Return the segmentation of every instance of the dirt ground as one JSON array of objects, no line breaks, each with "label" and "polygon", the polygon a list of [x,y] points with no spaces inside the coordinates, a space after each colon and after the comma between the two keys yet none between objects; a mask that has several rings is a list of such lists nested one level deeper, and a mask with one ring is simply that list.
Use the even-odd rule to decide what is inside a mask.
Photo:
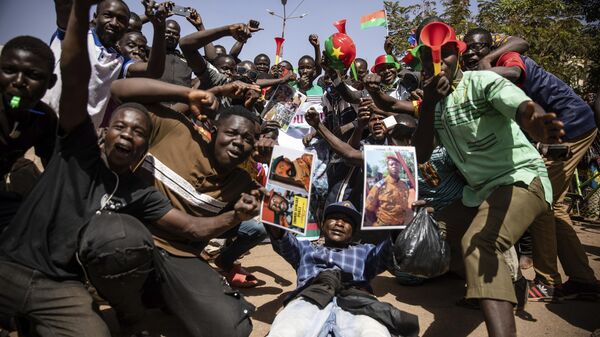
[{"label": "dirt ground", "polygon": [[[420,336],[487,336],[480,311],[455,306],[455,302],[460,299],[464,292],[464,281],[451,276],[445,276],[432,280],[419,287],[409,287],[398,285],[392,275],[386,272],[375,278],[373,284],[376,295],[383,301],[391,303],[400,309],[418,315],[420,324]],[[262,244],[254,249],[242,259],[243,266],[254,273],[263,283],[258,288],[242,290],[248,300],[257,307],[253,319],[254,329],[251,336],[255,337],[264,336],[268,333],[269,326],[287,294],[295,288],[295,272],[282,258],[275,254],[269,244]],[[518,335],[530,337],[555,336],[567,337],[590,336],[591,332],[600,328],[600,302],[565,301],[561,303],[529,303],[524,314],[519,315],[516,319]],[[151,336],[184,337],[188,336],[174,318],[156,310],[148,312],[146,323]],[[589,261],[597,276],[600,277],[600,227],[580,225],[576,225],[577,232],[588,254]],[[113,311],[104,307],[104,313],[112,329],[117,329]],[[533,275],[531,269],[525,271],[525,275],[531,279]]]}]

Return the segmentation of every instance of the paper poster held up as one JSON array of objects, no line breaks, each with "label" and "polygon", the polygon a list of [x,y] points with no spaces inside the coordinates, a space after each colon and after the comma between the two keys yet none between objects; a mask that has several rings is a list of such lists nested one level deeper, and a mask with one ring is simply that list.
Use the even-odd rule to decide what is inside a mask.
[{"label": "paper poster held up", "polygon": [[310,216],[309,211],[310,196],[314,166],[314,154],[298,150],[275,146],[273,150],[266,186],[268,193],[262,201],[261,210],[261,221],[299,234],[305,235],[307,231],[307,224]]},{"label": "paper poster held up", "polygon": [[414,147],[365,145],[364,150],[365,165],[364,169],[365,175],[365,197],[363,205],[363,219],[361,228],[365,230],[390,229],[404,229],[413,218],[412,203],[417,200],[418,192],[418,187],[416,179],[417,169],[416,153]]}]

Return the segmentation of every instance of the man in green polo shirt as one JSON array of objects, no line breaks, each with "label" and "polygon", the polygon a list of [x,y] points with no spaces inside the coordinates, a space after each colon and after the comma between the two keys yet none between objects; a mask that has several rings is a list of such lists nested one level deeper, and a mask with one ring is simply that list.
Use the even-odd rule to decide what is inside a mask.
[{"label": "man in green polo shirt", "polygon": [[[424,96],[418,125],[413,142],[416,148],[419,163],[427,162],[434,148],[434,138],[444,146],[466,180],[462,201],[447,207],[440,218],[447,225],[448,237],[454,249],[461,248],[455,256],[463,256],[467,285],[467,298],[479,299],[489,336],[517,336],[512,306],[516,301],[508,267],[502,254],[514,244],[528,227],[537,239],[555,235],[550,208],[552,201],[551,184],[542,159],[521,130],[525,130],[531,138],[545,143],[558,142],[563,134],[563,126],[551,112],[547,114],[515,85],[490,71],[462,72],[459,68],[460,53],[466,49],[464,43],[457,40],[452,28],[437,21],[426,26],[421,33],[420,41],[427,41],[427,34],[446,34],[446,42],[441,48],[441,71],[435,75],[431,49],[423,44],[417,47],[423,68],[424,84]],[[534,258],[553,254],[554,258],[539,258],[546,264],[536,267],[536,273],[551,285],[560,283],[556,260],[556,244],[534,250]]]}]

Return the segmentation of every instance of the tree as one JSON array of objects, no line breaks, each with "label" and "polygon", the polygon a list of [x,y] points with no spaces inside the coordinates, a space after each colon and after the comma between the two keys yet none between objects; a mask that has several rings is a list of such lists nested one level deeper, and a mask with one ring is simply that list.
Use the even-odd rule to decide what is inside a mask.
[{"label": "tree", "polygon": [[527,54],[548,71],[554,74],[577,90],[581,92],[583,88],[583,82],[587,77],[591,64],[591,60],[589,52],[592,45],[592,38],[581,18],[581,9],[575,4],[568,3],[562,0],[548,0],[543,2],[532,0],[479,0],[479,13],[477,17],[478,24],[492,32],[518,36],[527,40],[530,44],[530,49]]},{"label": "tree", "polygon": [[391,1],[384,1],[384,5],[387,15],[389,34],[390,35],[396,51],[396,54],[401,54],[410,48],[409,37],[414,34],[414,32],[423,19],[430,16],[438,16],[436,9],[436,1],[427,0],[419,4],[408,6],[401,6],[399,2]]},{"label": "tree", "polygon": [[469,8],[470,4],[470,0],[444,0],[442,3],[445,9],[442,18],[443,20],[455,29],[457,35],[464,35],[469,29],[474,28],[473,21],[471,17],[471,12]]}]

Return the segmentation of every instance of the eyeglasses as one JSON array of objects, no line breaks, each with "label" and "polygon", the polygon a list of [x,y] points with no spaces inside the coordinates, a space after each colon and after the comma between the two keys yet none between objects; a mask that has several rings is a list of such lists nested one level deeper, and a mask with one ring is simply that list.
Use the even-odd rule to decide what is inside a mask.
[{"label": "eyeglasses", "polygon": [[485,48],[490,46],[489,45],[488,43],[480,42],[475,42],[477,43],[472,43],[468,44],[467,49],[475,52],[479,52]]},{"label": "eyeglasses", "polygon": [[248,69],[245,67],[237,67],[237,69],[236,70],[238,75],[246,77],[255,82],[258,76],[258,72],[253,70]]}]

